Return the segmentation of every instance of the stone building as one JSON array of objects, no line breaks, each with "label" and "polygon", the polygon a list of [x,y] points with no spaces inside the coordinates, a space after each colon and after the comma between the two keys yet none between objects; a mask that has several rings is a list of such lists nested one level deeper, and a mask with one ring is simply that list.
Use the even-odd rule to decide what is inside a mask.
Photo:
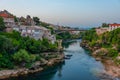
[{"label": "stone building", "polygon": [[96,28],[96,32],[99,36],[100,35],[110,30],[108,29],[110,28]]},{"label": "stone building", "polygon": [[15,22],[14,17],[12,14],[5,10],[4,11],[0,11],[0,18],[1,16],[4,20],[4,21],[6,28],[7,33],[8,32],[12,31],[12,27],[15,26]]}]

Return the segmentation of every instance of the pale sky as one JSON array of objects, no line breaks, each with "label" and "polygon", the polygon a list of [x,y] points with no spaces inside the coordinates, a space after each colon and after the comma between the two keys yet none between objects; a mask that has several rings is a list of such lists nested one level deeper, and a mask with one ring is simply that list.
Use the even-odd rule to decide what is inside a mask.
[{"label": "pale sky", "polygon": [[100,25],[100,24],[104,22],[109,23],[120,23],[120,0],[0,0],[0,10],[4,10],[5,9],[12,13],[13,14],[17,16],[27,16],[25,15],[37,16],[43,21],[55,24],[60,23],[58,24],[67,26],[76,27],[96,27]]}]

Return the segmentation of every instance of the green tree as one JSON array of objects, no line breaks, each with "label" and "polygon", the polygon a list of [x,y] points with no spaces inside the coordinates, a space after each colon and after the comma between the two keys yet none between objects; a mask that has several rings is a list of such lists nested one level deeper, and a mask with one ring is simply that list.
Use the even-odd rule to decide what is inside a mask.
[{"label": "green tree", "polygon": [[7,38],[4,36],[0,36],[0,52],[5,53],[3,52],[7,53],[11,53],[13,49],[13,45],[11,39]]},{"label": "green tree", "polygon": [[39,54],[41,51],[41,41],[37,40],[39,41],[32,39],[30,39],[26,41],[26,50],[29,52],[33,54]]},{"label": "green tree", "polygon": [[19,65],[23,67],[27,67],[27,68],[31,67],[32,63],[36,60],[36,56],[28,53],[26,50],[22,49],[20,50],[13,55],[13,59],[15,63],[15,64]]},{"label": "green tree", "polygon": [[90,42],[94,40],[96,41],[98,39],[98,35],[96,33],[95,29],[90,29],[92,30],[89,30],[84,33],[83,34],[83,38],[82,36],[83,40],[86,40]]},{"label": "green tree", "polygon": [[105,23],[104,24],[103,22],[102,27],[109,27],[109,24]]},{"label": "green tree", "polygon": [[61,33],[56,36],[57,39],[62,39],[66,40],[67,39],[71,39],[72,37],[72,36],[68,31],[66,32]]},{"label": "green tree", "polygon": [[37,17],[33,17],[33,19],[36,25],[40,25],[40,19]]},{"label": "green tree", "polygon": [[108,49],[109,53],[106,55],[109,57],[116,58],[118,55],[118,51],[114,49]]},{"label": "green tree", "polygon": [[31,61],[31,57],[29,53],[28,55],[28,52],[25,50],[22,49],[20,50],[16,53],[13,55],[13,59],[17,62],[22,63],[26,63]]},{"label": "green tree", "polygon": [[0,17],[0,31],[4,31],[5,27],[5,25],[4,21],[2,17]]},{"label": "green tree", "polygon": [[40,25],[49,29],[48,26],[51,24],[44,22],[40,22]]},{"label": "green tree", "polygon": [[18,18],[15,16],[14,17],[14,21],[17,22],[18,22]]},{"label": "green tree", "polygon": [[3,55],[0,53],[0,68],[10,68],[10,69],[14,67],[13,63],[10,58],[9,56]]}]

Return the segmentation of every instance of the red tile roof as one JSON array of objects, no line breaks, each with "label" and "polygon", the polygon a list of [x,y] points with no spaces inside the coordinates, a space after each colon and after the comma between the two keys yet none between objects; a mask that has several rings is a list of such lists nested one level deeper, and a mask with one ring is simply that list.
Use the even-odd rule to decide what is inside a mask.
[{"label": "red tile roof", "polygon": [[0,13],[0,17],[7,18],[13,18],[15,17],[11,15],[6,13]]},{"label": "red tile roof", "polygon": [[116,27],[116,26],[119,27],[120,25],[120,24],[109,24],[110,27],[113,27],[111,26]]}]

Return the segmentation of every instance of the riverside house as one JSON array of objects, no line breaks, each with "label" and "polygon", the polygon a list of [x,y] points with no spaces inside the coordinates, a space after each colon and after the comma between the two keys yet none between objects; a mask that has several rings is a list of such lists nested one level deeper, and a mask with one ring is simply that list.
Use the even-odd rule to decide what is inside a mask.
[{"label": "riverside house", "polygon": [[101,28],[96,28],[96,32],[99,36],[100,35],[108,31],[112,31],[118,28],[120,28],[120,24],[115,23],[113,24],[109,24],[109,27],[102,28],[100,27]]},{"label": "riverside house", "polygon": [[15,26],[14,16],[10,13],[8,11],[4,10],[5,11],[0,11],[0,18],[1,16],[4,20],[4,21],[6,28],[7,33],[8,32],[12,31],[12,27]]},{"label": "riverside house", "polygon": [[113,24],[109,24],[109,31],[116,30],[114,29],[120,28],[120,24],[115,23]]}]

